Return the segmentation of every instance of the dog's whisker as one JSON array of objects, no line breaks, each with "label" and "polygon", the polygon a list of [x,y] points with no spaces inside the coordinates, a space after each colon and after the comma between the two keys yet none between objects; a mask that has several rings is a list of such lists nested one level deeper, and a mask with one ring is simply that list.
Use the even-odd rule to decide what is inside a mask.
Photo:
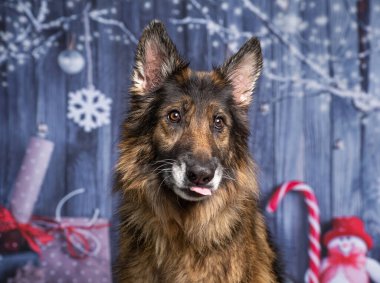
[{"label": "dog's whisker", "polygon": [[173,171],[170,169],[162,169],[162,170],[155,172],[155,173],[159,175],[159,174],[167,172],[169,173]]},{"label": "dog's whisker", "polygon": [[153,172],[162,168],[164,168],[168,165],[166,164],[162,164],[164,165],[161,165],[157,167],[153,170]]},{"label": "dog's whisker", "polygon": [[167,164],[163,164],[159,166],[158,165],[155,169],[154,167],[153,173],[154,172],[163,168],[166,169],[168,168],[164,168],[169,165]]},{"label": "dog's whisker", "polygon": [[163,163],[167,162],[174,163],[177,161],[173,159],[162,159],[164,160],[159,160],[152,163],[153,164]]},{"label": "dog's whisker", "polygon": [[170,177],[168,176],[163,179],[158,187],[157,192],[155,195],[155,199],[156,201],[158,197],[161,190],[161,187],[164,182]]}]

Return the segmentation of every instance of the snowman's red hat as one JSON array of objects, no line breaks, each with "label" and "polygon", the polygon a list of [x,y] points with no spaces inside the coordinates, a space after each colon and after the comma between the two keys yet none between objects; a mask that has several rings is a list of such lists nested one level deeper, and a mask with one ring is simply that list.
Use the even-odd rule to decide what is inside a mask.
[{"label": "snowman's red hat", "polygon": [[332,222],[333,226],[332,230],[331,230],[324,235],[323,240],[325,247],[333,238],[343,236],[356,236],[364,240],[368,248],[371,249],[373,245],[372,237],[368,234],[367,234],[365,230],[363,221],[360,218],[353,216],[349,217],[340,217],[334,218]]}]

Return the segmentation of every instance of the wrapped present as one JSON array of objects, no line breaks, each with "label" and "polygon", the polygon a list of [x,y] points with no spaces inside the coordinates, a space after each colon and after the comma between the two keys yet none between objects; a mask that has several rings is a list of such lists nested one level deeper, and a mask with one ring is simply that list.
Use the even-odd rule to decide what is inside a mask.
[{"label": "wrapped present", "polygon": [[0,205],[0,252],[2,254],[15,252],[22,251],[29,249],[37,253],[40,253],[40,245],[45,244],[53,239],[53,237],[43,230],[39,228],[35,225],[31,223],[21,223],[16,220],[10,211]]},{"label": "wrapped present", "polygon": [[[45,279],[47,283],[57,283],[106,282],[104,283],[112,282],[111,275],[109,237],[109,222],[105,219],[98,219],[89,226],[90,219],[86,218],[62,218],[56,227],[50,227],[50,233],[54,236],[54,240],[41,247],[42,254],[41,259],[41,266],[45,271]],[[49,226],[55,226],[50,221]]]},{"label": "wrapped present", "polygon": [[100,211],[96,210],[93,218],[61,217],[61,209],[63,205],[68,199],[77,194],[83,193],[85,189],[80,189],[70,193],[61,200],[57,206],[55,219],[39,217],[34,217],[32,222],[38,225],[55,238],[46,245],[41,246],[41,266],[45,272],[45,279],[47,283],[80,283],[84,282],[105,283],[112,282],[110,256],[109,233],[109,220],[98,217]]},{"label": "wrapped present", "polygon": [[7,282],[7,279],[16,275],[18,271],[26,265],[29,264],[38,265],[39,263],[39,255],[34,252],[28,251],[30,252],[22,252],[4,255],[0,255],[0,282]]}]

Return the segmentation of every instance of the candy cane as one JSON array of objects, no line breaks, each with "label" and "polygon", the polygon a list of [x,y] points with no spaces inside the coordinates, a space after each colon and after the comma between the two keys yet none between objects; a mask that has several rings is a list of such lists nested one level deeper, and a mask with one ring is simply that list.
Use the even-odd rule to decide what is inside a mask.
[{"label": "candy cane", "polygon": [[306,203],[308,211],[309,235],[308,234],[309,242],[308,254],[309,256],[309,267],[305,275],[305,282],[310,283],[317,283],[319,282],[318,278],[320,265],[320,251],[321,249],[319,241],[320,239],[320,226],[319,209],[317,200],[313,191],[311,187],[304,183],[299,181],[290,181],[280,186],[271,198],[267,206],[266,210],[271,213],[274,213],[278,206],[281,201],[288,192],[292,191],[296,191],[302,193]]}]

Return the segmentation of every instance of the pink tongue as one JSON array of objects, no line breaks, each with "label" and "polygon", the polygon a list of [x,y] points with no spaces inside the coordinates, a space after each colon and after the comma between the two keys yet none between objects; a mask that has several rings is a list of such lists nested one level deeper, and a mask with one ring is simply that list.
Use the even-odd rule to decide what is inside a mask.
[{"label": "pink tongue", "polygon": [[202,195],[210,195],[212,194],[210,189],[206,188],[198,187],[190,187],[190,190],[198,193]]}]

